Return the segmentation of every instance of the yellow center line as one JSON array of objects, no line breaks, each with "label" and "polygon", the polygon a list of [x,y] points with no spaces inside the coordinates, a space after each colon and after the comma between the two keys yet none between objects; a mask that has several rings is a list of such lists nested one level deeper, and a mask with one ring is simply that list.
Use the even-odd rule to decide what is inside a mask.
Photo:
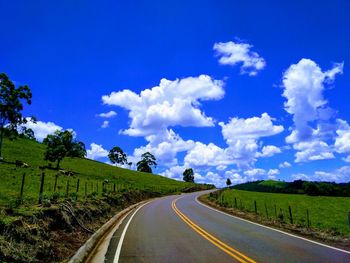
[{"label": "yellow center line", "polygon": [[203,229],[197,225],[186,216],[176,207],[176,203],[177,199],[172,202],[172,207],[176,214],[195,231],[207,240],[219,248],[226,253],[240,262],[244,263],[248,262],[252,263],[256,263],[256,262],[240,252],[221,241],[207,232]]}]

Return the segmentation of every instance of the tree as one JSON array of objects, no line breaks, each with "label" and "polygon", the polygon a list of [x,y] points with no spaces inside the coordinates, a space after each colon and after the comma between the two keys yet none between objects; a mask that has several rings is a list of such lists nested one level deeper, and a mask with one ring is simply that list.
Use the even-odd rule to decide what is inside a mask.
[{"label": "tree", "polygon": [[192,168],[187,168],[183,173],[183,180],[186,182],[190,182],[194,183],[194,173]]},{"label": "tree", "polygon": [[120,147],[116,146],[117,147],[113,147],[109,152],[108,156],[111,162],[113,163],[122,164],[126,164],[128,163],[127,158],[127,156]]},{"label": "tree", "polygon": [[75,141],[73,137],[73,132],[68,130],[62,131],[57,130],[54,134],[48,135],[43,141],[44,144],[46,144],[47,148],[43,159],[48,161],[53,162],[57,161],[56,169],[59,169],[60,162],[66,157],[77,157],[82,158],[86,155],[86,151],[85,146],[83,142]]},{"label": "tree", "polygon": [[228,187],[232,184],[232,183],[230,179],[228,178],[227,177],[226,184]]},{"label": "tree", "polygon": [[157,164],[156,162],[156,158],[151,153],[147,152],[141,155],[141,159],[137,164],[137,171],[149,173],[152,173],[152,169],[151,166],[155,166],[155,168]]},{"label": "tree", "polygon": [[22,137],[30,140],[34,140],[34,141],[36,140],[34,132],[31,128],[28,128],[24,126],[22,126],[21,129],[20,137]]},{"label": "tree", "polygon": [[28,122],[22,115],[23,105],[22,101],[23,101],[30,105],[31,103],[32,94],[28,85],[20,86],[16,88],[14,84],[8,77],[5,73],[0,73],[0,160],[2,157],[2,147],[5,127],[10,130],[16,130],[18,125]]}]

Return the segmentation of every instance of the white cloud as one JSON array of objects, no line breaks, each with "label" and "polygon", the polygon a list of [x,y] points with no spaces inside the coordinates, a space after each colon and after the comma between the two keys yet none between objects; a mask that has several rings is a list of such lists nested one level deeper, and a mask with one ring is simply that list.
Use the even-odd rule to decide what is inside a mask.
[{"label": "white cloud", "polygon": [[275,180],[276,178],[276,174],[277,176],[280,172],[279,169],[270,169],[267,174],[268,175],[268,179],[270,179]]},{"label": "white cloud", "polygon": [[155,155],[157,159],[160,163],[164,165],[171,166],[176,165],[178,161],[176,157],[177,153],[181,152],[186,151],[194,147],[194,142],[191,140],[184,141],[181,137],[172,130],[166,130],[154,135],[150,135],[145,138],[149,143],[145,146],[139,147],[134,150],[134,158],[139,159],[142,154],[146,152],[149,152]]},{"label": "white cloud", "polygon": [[284,90],[283,95],[287,100],[284,105],[287,112],[293,115],[294,126],[295,126],[291,134],[286,139],[288,143],[293,143],[310,139],[312,137],[313,131],[310,122],[329,118],[330,108],[327,107],[327,101],[323,95],[325,88],[324,84],[332,82],[334,79],[336,74],[342,74],[343,64],[335,64],[331,70],[323,72],[319,66],[313,61],[309,59],[301,59],[298,63],[290,66],[283,76],[283,82]]},{"label": "white cloud", "polygon": [[219,63],[223,65],[235,65],[240,63],[242,64],[240,69],[242,74],[248,74],[251,76],[255,75],[266,66],[266,62],[265,62],[264,58],[260,57],[258,53],[251,51],[252,45],[245,43],[236,43],[232,41],[227,42],[223,42],[215,43],[213,48],[217,53],[218,58],[219,56]]},{"label": "white cloud", "polygon": [[237,139],[257,139],[261,137],[271,136],[279,133],[284,130],[283,126],[279,125],[273,125],[272,121],[273,119],[267,113],[263,113],[260,117],[254,117],[245,119],[241,118],[232,118],[226,125],[222,122],[218,123],[222,128],[222,132],[224,137],[228,142],[233,141]]},{"label": "white cloud", "polygon": [[342,160],[348,163],[350,163],[350,155],[349,155],[346,157],[342,158]]},{"label": "white cloud", "polygon": [[259,168],[255,168],[253,169],[244,171],[244,174],[250,177],[255,177],[257,175],[265,175],[266,173],[267,172],[263,169]]},{"label": "white cloud", "polygon": [[100,158],[109,156],[108,155],[108,151],[103,148],[102,145],[99,145],[95,143],[91,143],[90,147],[91,148],[87,150],[87,158],[92,159],[94,160]]},{"label": "white cloud", "polygon": [[350,166],[344,166],[342,167],[330,172],[320,171],[316,171],[312,174],[311,175],[301,174],[296,174],[292,175],[292,179],[295,180],[299,179],[311,181],[325,181],[341,183],[342,182],[349,182],[350,180]]},{"label": "white cloud", "polygon": [[97,116],[104,118],[112,118],[116,116],[118,114],[114,111],[108,111],[110,112],[102,113],[98,114]]},{"label": "white cloud", "polygon": [[196,142],[193,148],[188,151],[184,159],[185,164],[191,167],[196,167],[225,166],[232,164],[235,161],[227,155],[227,150],[223,149],[212,143],[210,143],[207,145],[200,142]]},{"label": "white cloud", "polygon": [[337,120],[338,126],[339,124],[337,131],[336,129],[337,138],[336,136],[334,147],[335,145],[335,150],[339,153],[350,153],[350,127],[346,121],[339,119]]},{"label": "white cloud", "polygon": [[101,128],[105,128],[109,127],[109,121],[104,121],[101,126]]},{"label": "white cloud", "polygon": [[183,166],[173,166],[161,173],[161,175],[166,176],[166,177],[182,181],[183,179],[183,173],[186,168]]},{"label": "white cloud", "polygon": [[275,146],[271,145],[267,145],[262,148],[261,152],[258,152],[256,156],[259,157],[270,157],[274,156],[274,155],[282,152],[281,149]]},{"label": "white cloud", "polygon": [[200,109],[200,102],[208,100],[220,100],[224,95],[223,82],[219,80],[215,80],[206,75],[201,75],[197,77],[189,77],[172,81],[166,79],[162,79],[159,85],[150,89],[146,89],[137,94],[129,90],[125,90],[117,92],[113,92],[109,95],[104,95],[102,98],[103,104],[119,106],[129,110],[129,116],[131,120],[129,128],[122,133],[132,136],[146,136],[154,134],[174,126],[181,126],[186,127],[190,126],[199,127],[206,127],[214,125],[214,121],[211,117],[207,117]]},{"label": "white cloud", "polygon": [[32,129],[37,140],[42,141],[47,135],[52,134],[56,131],[58,130],[62,130],[62,127],[55,124],[56,123],[50,122],[46,122],[38,121],[35,123],[30,121],[30,118],[26,118],[28,122],[26,122],[28,123],[21,125],[31,129]]},{"label": "white cloud", "polygon": [[[335,64],[331,70],[326,71],[322,71],[320,67],[313,61],[309,59],[301,59],[298,63],[290,66],[283,76],[283,82],[284,90],[283,95],[287,100],[284,104],[286,111],[293,115],[293,119],[294,125],[291,134],[286,138],[286,142],[293,144],[293,148],[299,151],[295,155],[296,157],[295,162],[301,162],[317,160],[330,159],[334,158],[332,147],[327,143],[327,139],[332,138],[334,131],[334,126],[329,123],[329,119],[333,117],[334,111],[327,106],[328,101],[324,98],[325,84],[329,84],[334,81],[336,75],[342,73],[343,69],[343,63]],[[316,127],[311,126],[315,123]]]},{"label": "white cloud", "polygon": [[294,149],[298,151],[295,155],[296,159],[295,158],[295,162],[305,162],[319,160],[331,159],[335,158],[331,148],[326,142],[322,141],[314,140],[316,141],[310,141],[295,143],[293,146]]},{"label": "white cloud", "polygon": [[[226,150],[228,156],[240,167],[249,167],[255,162],[257,157],[262,157],[258,150],[259,149],[258,140],[263,137],[276,135],[284,130],[283,126],[279,125],[274,125],[272,121],[273,120],[267,113],[263,113],[260,117],[254,117],[245,119],[233,118],[226,124],[222,122],[218,123],[222,128],[222,133],[224,138],[229,146]],[[265,148],[265,152],[267,155],[269,150],[276,151],[276,149],[272,146]]]},{"label": "white cloud", "polygon": [[290,163],[285,161],[286,162],[284,162],[280,164],[279,163],[279,168],[287,168],[291,167],[291,164]]}]

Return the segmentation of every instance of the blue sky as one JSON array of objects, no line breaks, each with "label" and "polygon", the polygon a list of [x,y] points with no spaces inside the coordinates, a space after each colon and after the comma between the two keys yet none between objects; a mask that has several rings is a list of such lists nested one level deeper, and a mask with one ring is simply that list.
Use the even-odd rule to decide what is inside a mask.
[{"label": "blue sky", "polygon": [[[18,84],[28,84],[33,92],[33,104],[25,109],[25,116],[35,115],[40,123],[30,124],[39,139],[56,128],[73,129],[79,139],[85,142],[91,158],[106,162],[106,151],[116,145],[122,147],[132,161],[136,162],[142,152],[148,150],[155,154],[159,163],[156,172],[179,180],[185,167],[194,167],[197,181],[222,185],[228,177],[237,183],[249,180],[272,178],[286,180],[301,178],[313,180],[350,181],[350,132],[349,75],[346,64],[350,59],[350,2],[344,1],[299,1],[198,1],[1,1],[2,39],[0,43],[0,71],[5,72]],[[110,118],[97,116],[112,111]]]}]

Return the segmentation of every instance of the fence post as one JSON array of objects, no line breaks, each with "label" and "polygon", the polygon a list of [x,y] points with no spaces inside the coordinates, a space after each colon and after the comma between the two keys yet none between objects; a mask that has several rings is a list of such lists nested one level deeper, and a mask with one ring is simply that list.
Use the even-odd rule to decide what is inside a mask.
[{"label": "fence post", "polygon": [[114,183],[113,190],[114,194],[116,191],[116,184]]},{"label": "fence post", "polygon": [[290,223],[293,224],[293,220],[291,206],[288,206],[290,219]]},{"label": "fence post", "polygon": [[309,214],[309,210],[307,209],[306,213],[307,211],[307,223],[308,229],[310,227],[310,223]]},{"label": "fence post", "polygon": [[237,201],[236,197],[234,199],[235,203],[235,207],[237,210]]},{"label": "fence post", "polygon": [[85,199],[87,196],[87,182],[85,182]]},{"label": "fence post", "polygon": [[56,192],[57,182],[58,178],[58,174],[56,174],[55,177],[54,190],[54,192]]},{"label": "fence post", "polygon": [[42,202],[42,197],[44,185],[44,180],[45,174],[46,173],[42,172],[41,182],[39,194],[39,204],[43,203]]},{"label": "fence post", "polygon": [[23,173],[21,187],[20,196],[20,200],[22,203],[23,199],[24,187],[25,181],[25,177],[26,173]]},{"label": "fence post", "polygon": [[254,206],[255,214],[257,214],[257,204],[255,199],[254,201]]},{"label": "fence post", "polygon": [[78,198],[79,186],[80,182],[80,178],[78,178],[76,188],[76,201]]}]

